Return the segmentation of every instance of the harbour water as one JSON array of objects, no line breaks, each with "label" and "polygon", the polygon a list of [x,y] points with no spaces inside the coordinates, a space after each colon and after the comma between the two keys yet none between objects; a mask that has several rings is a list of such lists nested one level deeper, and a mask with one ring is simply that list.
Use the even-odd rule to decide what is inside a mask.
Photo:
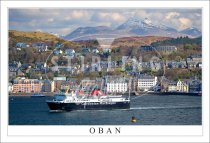
[{"label": "harbour water", "polygon": [[[33,98],[28,96],[9,96],[9,125],[202,125],[202,96],[166,95],[146,95],[148,96],[131,97],[131,106],[130,110],[102,110],[98,111],[94,110],[90,111],[82,111],[60,112],[49,112],[49,109],[45,101],[52,98],[51,96]],[[137,122],[133,123],[131,121],[132,116],[136,116]]]}]

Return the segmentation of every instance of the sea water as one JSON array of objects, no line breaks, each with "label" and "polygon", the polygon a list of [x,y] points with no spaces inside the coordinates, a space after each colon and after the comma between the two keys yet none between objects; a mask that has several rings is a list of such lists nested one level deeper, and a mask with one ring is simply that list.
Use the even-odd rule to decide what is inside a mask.
[{"label": "sea water", "polygon": [[[45,101],[53,98],[49,96],[33,98],[29,96],[9,96],[9,125],[201,125],[202,123],[202,96],[168,95],[144,95],[146,96],[131,97],[131,108],[128,110],[86,110],[82,111],[60,112],[49,112],[49,109]],[[132,116],[136,117],[137,122],[133,123],[131,121]]]}]

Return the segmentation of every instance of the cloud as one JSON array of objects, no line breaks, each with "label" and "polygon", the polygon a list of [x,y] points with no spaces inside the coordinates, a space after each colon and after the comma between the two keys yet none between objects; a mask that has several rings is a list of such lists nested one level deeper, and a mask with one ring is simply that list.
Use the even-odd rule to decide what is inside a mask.
[{"label": "cloud", "polygon": [[150,16],[149,12],[148,12],[145,10],[137,10],[135,13],[135,15],[136,17],[145,18],[147,17],[150,18]]},{"label": "cloud", "polygon": [[122,15],[118,13],[113,13],[111,16],[114,21],[124,21],[125,19],[126,18]]},{"label": "cloud", "polygon": [[180,29],[184,29],[192,26],[192,21],[189,19],[184,17],[180,17],[182,18],[179,18],[180,25]]},{"label": "cloud", "polygon": [[74,10],[70,12],[69,12],[66,14],[64,14],[64,18],[65,20],[69,20],[74,19],[72,20],[77,19],[81,19],[79,20],[87,19],[89,15],[87,11],[81,10]]},{"label": "cloud", "polygon": [[64,9],[48,9],[40,8],[42,9],[36,8],[27,8],[25,9],[9,9],[9,29],[13,29],[25,31],[32,31],[38,29],[48,32],[52,32],[60,34],[67,34],[72,31],[79,27],[94,26],[110,26],[114,28],[120,25],[130,18],[132,17],[136,17],[141,19],[148,18],[155,24],[161,23],[166,25],[172,27],[176,28],[180,30],[189,26],[194,26],[200,29],[202,24],[201,17],[202,19],[202,13],[201,9]]},{"label": "cloud", "polygon": [[166,19],[170,19],[176,17],[178,17],[180,14],[176,12],[171,12],[167,13],[167,15],[165,17]]},{"label": "cloud", "polygon": [[55,21],[54,20],[54,18],[50,18],[46,21],[51,22]]},{"label": "cloud", "polygon": [[92,16],[92,20],[96,21],[100,21],[98,22],[103,21],[108,21],[117,22],[121,22],[125,20],[125,18],[122,14],[115,12],[100,12],[98,13],[97,13]]}]

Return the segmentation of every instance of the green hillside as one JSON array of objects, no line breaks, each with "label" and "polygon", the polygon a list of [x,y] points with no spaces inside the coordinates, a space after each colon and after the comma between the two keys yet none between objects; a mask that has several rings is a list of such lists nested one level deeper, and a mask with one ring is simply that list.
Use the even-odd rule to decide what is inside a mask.
[{"label": "green hillside", "polygon": [[202,37],[195,38],[183,37],[179,37],[177,38],[170,39],[159,41],[154,42],[150,45],[156,46],[169,45],[174,45],[176,46],[189,44],[192,45],[200,45],[201,47],[202,41]]}]

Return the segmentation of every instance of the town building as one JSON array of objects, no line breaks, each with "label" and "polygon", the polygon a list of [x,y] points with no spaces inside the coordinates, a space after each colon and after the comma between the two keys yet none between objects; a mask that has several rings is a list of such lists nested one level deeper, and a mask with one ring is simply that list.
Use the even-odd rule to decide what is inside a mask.
[{"label": "town building", "polygon": [[170,82],[168,85],[168,92],[176,92],[177,90],[177,83],[175,82]]},{"label": "town building", "polygon": [[150,67],[152,71],[157,71],[161,69],[163,69],[163,63],[160,61],[150,61]]},{"label": "town building", "polygon": [[75,51],[74,49],[66,49],[65,51],[65,55],[72,57],[74,57],[76,52]]},{"label": "town building", "polygon": [[13,90],[13,84],[11,83],[9,83],[8,90],[10,94]]},{"label": "town building", "polygon": [[30,45],[26,43],[22,42],[17,42],[16,45],[17,50],[21,51],[23,48],[30,47]]},{"label": "town building", "polygon": [[48,51],[48,45],[46,43],[42,42],[36,42],[38,43],[34,43],[33,42],[32,47],[37,49],[39,52],[43,52]]},{"label": "town building", "polygon": [[123,93],[128,92],[129,81],[126,79],[122,77],[116,77],[112,76],[114,77],[109,77],[107,80],[106,84],[107,90],[106,88],[107,93]]},{"label": "town building", "polygon": [[187,82],[185,81],[178,80],[177,85],[177,91],[180,92],[189,92],[189,86]]},{"label": "town building", "polygon": [[54,92],[55,84],[54,86],[54,81],[47,80],[43,80],[41,81],[42,89],[41,91],[44,92]]},{"label": "town building", "polygon": [[12,79],[16,78],[17,74],[18,76],[18,71],[21,67],[21,63],[19,62],[12,62],[14,63],[10,63],[9,66],[9,81],[14,80]]},{"label": "town building", "polygon": [[202,82],[201,81],[196,79],[197,80],[191,80],[189,83],[189,92],[196,93],[197,92],[201,92],[202,90]]},{"label": "town building", "polygon": [[47,67],[46,61],[45,63],[41,62],[36,62],[35,65],[35,71],[39,71],[43,70],[44,71]]},{"label": "town building", "polygon": [[53,53],[55,55],[63,54],[63,51],[58,49],[59,50],[54,50]]},{"label": "town building", "polygon": [[155,47],[150,45],[142,45],[144,46],[140,46],[140,51],[145,52],[155,51],[167,53],[171,53],[175,51],[177,51],[177,47],[175,46],[171,46],[167,45],[163,46],[159,46]]},{"label": "town building", "polygon": [[146,91],[153,90],[153,89],[157,84],[157,77],[155,76],[144,75],[140,75],[138,78],[138,90],[142,91]]},{"label": "town building", "polygon": [[65,91],[70,89],[70,86],[69,81],[63,81],[61,84],[61,89],[60,87],[61,91],[65,92]]},{"label": "town building", "polygon": [[38,79],[28,79],[22,78],[18,78],[14,80],[13,87],[13,92],[16,93],[36,93],[41,91],[41,84]]},{"label": "town building", "polygon": [[111,53],[111,48],[103,48],[102,51],[103,49],[103,53]]},{"label": "town building", "polygon": [[154,51],[154,47],[150,45],[144,45],[140,46],[140,51],[145,52],[147,52]]},{"label": "town building", "polygon": [[160,46],[156,47],[156,50],[160,52],[169,53],[171,53],[177,51],[177,47],[175,46],[171,46],[165,45],[167,46]]},{"label": "town building", "polygon": [[90,48],[83,48],[81,52],[82,54],[86,54],[91,52]]},{"label": "town building", "polygon": [[171,62],[167,62],[166,65],[168,69],[179,68],[186,68],[187,67],[186,62],[187,61],[169,61]]},{"label": "town building", "polygon": [[194,68],[199,67],[199,63],[200,65],[200,69],[202,66],[202,56],[200,55],[190,55],[192,56],[188,56],[187,59],[187,64],[188,68]]},{"label": "town building", "polygon": [[81,86],[83,91],[91,91],[92,89],[97,87],[95,80],[91,80],[87,78],[88,79],[83,79],[81,82]]},{"label": "town building", "polygon": [[201,69],[202,67],[202,62],[198,62],[196,65],[197,68]]},{"label": "town building", "polygon": [[97,48],[93,48],[95,49],[92,49],[92,53],[97,54],[100,52]]},{"label": "town building", "polygon": [[137,91],[138,85],[138,78],[132,78],[134,79],[130,80],[129,85],[130,90],[133,91]]},{"label": "town building", "polygon": [[67,80],[68,84],[68,88],[71,90],[80,90],[79,87],[80,89],[79,85],[80,86],[79,80],[76,78],[68,78]]},{"label": "town building", "polygon": [[55,91],[59,91],[61,89],[61,85],[63,81],[66,81],[66,77],[55,77],[53,78],[54,84],[54,89]]},{"label": "town building", "polygon": [[104,88],[105,84],[105,82],[103,78],[97,78],[95,79],[95,83],[97,87],[97,88],[102,89]]}]

